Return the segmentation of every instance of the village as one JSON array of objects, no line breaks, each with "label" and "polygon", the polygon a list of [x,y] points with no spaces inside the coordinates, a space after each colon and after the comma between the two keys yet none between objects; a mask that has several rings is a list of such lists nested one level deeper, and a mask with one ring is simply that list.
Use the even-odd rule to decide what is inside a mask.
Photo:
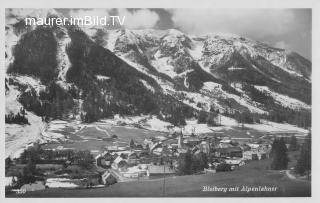
[{"label": "village", "polygon": [[[155,179],[162,179],[173,176],[205,174],[210,174],[215,175],[220,172],[231,172],[235,170],[241,170],[242,166],[253,161],[258,161],[269,158],[274,138],[280,136],[277,134],[267,134],[260,137],[241,139],[234,138],[218,132],[185,135],[181,132],[168,133],[166,136],[157,136],[149,138],[145,138],[141,143],[136,142],[133,137],[125,146],[107,146],[98,151],[86,151],[67,149],[60,147],[51,150],[42,148],[41,144],[34,144],[27,149],[18,159],[6,160],[6,192],[24,192],[40,190],[44,190],[47,188],[88,188],[107,187],[118,182],[145,181]],[[289,144],[289,138],[295,134],[293,133],[282,134]],[[116,136],[109,136],[115,140]]]}]

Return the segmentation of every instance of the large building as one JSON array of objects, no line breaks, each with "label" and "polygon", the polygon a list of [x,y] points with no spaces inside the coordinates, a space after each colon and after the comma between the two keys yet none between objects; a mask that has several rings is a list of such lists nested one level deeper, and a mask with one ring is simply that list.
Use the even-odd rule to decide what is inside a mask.
[{"label": "large building", "polygon": [[239,147],[230,147],[228,148],[216,148],[215,155],[217,157],[225,158],[228,157],[237,157],[242,158],[243,154],[242,149]]}]

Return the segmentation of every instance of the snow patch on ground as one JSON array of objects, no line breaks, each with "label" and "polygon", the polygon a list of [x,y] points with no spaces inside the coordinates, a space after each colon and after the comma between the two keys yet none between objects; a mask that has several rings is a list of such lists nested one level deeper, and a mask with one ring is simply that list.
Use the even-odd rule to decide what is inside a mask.
[{"label": "snow patch on ground", "polygon": [[60,120],[54,120],[52,121],[46,125],[46,129],[41,133],[41,141],[42,143],[51,142],[57,142],[64,141],[67,139],[66,136],[61,133],[59,133],[59,131],[63,132],[64,130],[64,128],[71,126],[75,126],[77,125],[76,122],[72,122]]},{"label": "snow patch on ground", "polygon": [[144,121],[144,123],[141,123],[141,126],[146,129],[148,130],[164,132],[172,133],[173,132],[181,132],[182,129],[183,134],[187,134],[189,135],[193,133],[199,134],[202,133],[208,133],[213,131],[206,125],[208,124],[199,124],[198,125],[197,120],[186,120],[186,122],[187,124],[182,128],[175,126],[174,126],[170,123],[159,119],[155,116],[152,116],[152,118],[149,118]]},{"label": "snow patch on ground", "polygon": [[142,79],[138,80],[141,82],[142,82],[145,87],[152,92],[155,93],[155,89],[146,81]]},{"label": "snow patch on ground", "polygon": [[67,31],[65,31],[63,38],[60,40],[58,40],[58,44],[57,55],[58,66],[57,66],[59,70],[58,77],[61,80],[66,83],[66,76],[67,72],[71,66],[71,63],[68,56],[66,52],[66,47],[70,42],[71,44],[71,40],[68,34],[67,35]]},{"label": "snow patch on ground", "polygon": [[114,52],[116,42],[118,38],[121,33],[119,30],[109,30],[108,33],[106,41],[107,41],[107,45],[104,47],[106,48],[113,52]]},{"label": "snow patch on ground", "polygon": [[307,135],[307,133],[310,132],[306,129],[300,128],[296,126],[290,124],[284,123],[277,123],[265,120],[260,120],[261,124],[244,124],[245,127],[260,131],[265,132],[282,132],[293,131]]},{"label": "snow patch on ground", "polygon": [[[28,120],[29,124],[22,125],[14,124],[7,124],[6,122],[5,129],[5,153],[6,157],[10,156],[11,158],[15,158],[19,157],[23,150],[33,143],[38,141],[40,138],[41,132],[44,130],[45,126],[41,118],[32,113],[33,112],[26,111],[26,115],[25,115]],[[6,95],[6,114],[11,113],[17,114],[23,106],[18,102],[18,97],[20,93],[15,87],[9,85],[9,89]]]},{"label": "snow patch on ground", "polygon": [[173,70],[175,69],[170,63],[170,61],[172,61],[171,57],[163,57],[160,55],[160,51],[157,51],[155,55],[154,54],[155,59],[151,61],[151,65],[155,67],[158,71],[167,75],[173,78],[177,76],[177,73]]},{"label": "snow patch on ground", "polygon": [[111,78],[106,76],[100,75],[96,75],[96,77],[97,79],[102,81],[107,80],[109,80]]},{"label": "snow patch on ground", "polygon": [[78,185],[74,183],[73,183],[71,179],[63,178],[48,178],[46,181],[46,186],[48,186],[50,188],[75,188],[80,186]]},{"label": "snow patch on ground", "polygon": [[230,126],[235,127],[233,126],[238,126],[239,124],[235,119],[221,115],[221,125],[226,126]]},{"label": "snow patch on ground", "polygon": [[26,112],[26,116],[30,124],[30,125],[7,124],[4,126],[6,127],[5,132],[5,156],[7,157],[16,158],[20,156],[24,149],[36,142],[41,138],[41,133],[44,129],[45,128],[43,123],[42,122],[41,118],[30,112]]},{"label": "snow patch on ground", "polygon": [[208,90],[221,89],[222,87],[222,85],[218,83],[212,82],[206,82],[203,84],[203,88]]},{"label": "snow patch on ground", "polygon": [[[194,120],[186,120],[187,125],[182,128],[182,133],[185,134],[189,135],[193,133],[198,134],[206,133],[210,133],[213,132],[210,127],[207,126],[207,124],[198,124],[196,119],[192,119]],[[176,127],[177,128],[176,130],[180,129]]]},{"label": "snow patch on ground", "polygon": [[231,71],[240,70],[244,70],[246,68],[235,67],[231,66],[233,67],[229,67],[228,70]]},{"label": "snow patch on ground", "polygon": [[147,119],[149,117],[148,115],[134,116],[120,116],[119,114],[115,114],[117,115],[114,115],[114,118],[108,119],[103,119],[101,120],[101,124],[105,124],[106,123],[112,125],[117,125],[121,124],[132,125],[139,123],[143,120]]},{"label": "snow patch on ground", "polygon": [[[219,105],[217,100],[214,98],[209,97],[203,94],[198,93],[194,92],[178,91],[177,90],[177,94],[182,94],[184,98],[183,100],[180,100],[184,103],[198,110],[205,109],[203,110],[209,111],[212,104],[213,105],[217,108],[223,110],[224,108],[220,105]],[[196,106],[200,103],[201,105],[201,107]],[[179,99],[178,97],[177,99]]]},{"label": "snow patch on ground", "polygon": [[22,85],[28,86],[29,89],[34,89],[37,93],[38,97],[40,92],[41,91],[42,91],[46,88],[44,87],[46,86],[42,85],[41,81],[37,78],[31,76],[21,75],[9,75],[9,78],[12,79]]},{"label": "snow patch on ground", "polygon": [[174,127],[173,126],[171,123],[163,121],[159,119],[155,116],[154,115],[151,119],[147,119],[147,121],[143,124],[141,125],[146,129],[156,131],[169,132],[169,129]]},{"label": "snow patch on ground", "polygon": [[203,54],[202,50],[203,48],[203,42],[199,41],[194,41],[193,39],[193,43],[194,47],[193,45],[192,49],[189,49],[189,54],[196,60],[200,60]]},{"label": "snow patch on ground", "polygon": [[106,134],[106,136],[111,137],[111,136],[107,130],[103,129],[99,128],[101,127],[96,126],[96,128],[95,126],[96,130],[102,132]]}]

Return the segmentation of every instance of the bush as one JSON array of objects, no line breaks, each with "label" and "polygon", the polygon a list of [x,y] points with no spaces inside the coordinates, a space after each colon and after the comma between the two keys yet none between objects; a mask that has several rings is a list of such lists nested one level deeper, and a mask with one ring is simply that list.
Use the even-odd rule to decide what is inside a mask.
[{"label": "bush", "polygon": [[223,163],[219,164],[216,168],[216,171],[219,172],[227,171],[231,171],[231,166],[230,165],[225,163]]},{"label": "bush", "polygon": [[199,124],[204,123],[208,122],[207,121],[207,112],[203,110],[201,110],[198,115],[198,122]]}]

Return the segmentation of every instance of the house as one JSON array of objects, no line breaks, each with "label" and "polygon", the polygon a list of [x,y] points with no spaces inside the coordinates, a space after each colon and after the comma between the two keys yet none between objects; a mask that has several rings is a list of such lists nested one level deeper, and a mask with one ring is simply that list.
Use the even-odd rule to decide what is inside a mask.
[{"label": "house", "polygon": [[103,152],[102,154],[98,154],[95,158],[96,164],[97,166],[106,167],[110,167],[112,163],[115,158],[113,154],[112,154],[108,151]]},{"label": "house", "polygon": [[129,178],[137,178],[147,176],[147,170],[148,166],[145,164],[140,164],[142,165],[132,166],[134,167],[129,167],[127,171],[123,172],[121,172],[122,176]]},{"label": "house", "polygon": [[246,160],[252,160],[252,156],[253,152],[251,151],[244,151],[243,154],[243,159]]},{"label": "house", "polygon": [[161,175],[171,175],[175,174],[175,170],[167,165],[149,165],[147,171],[149,172],[147,172],[150,176]]},{"label": "house", "polygon": [[161,148],[162,146],[162,142],[158,142],[154,143],[150,148],[151,153],[152,151],[158,148]]},{"label": "house", "polygon": [[215,174],[216,172],[216,170],[214,169],[207,169],[205,168],[204,170],[205,174]]},{"label": "house", "polygon": [[184,138],[183,142],[185,145],[192,146],[198,145],[201,141],[199,138],[193,137],[189,137],[185,139]]},{"label": "house", "polygon": [[219,141],[221,142],[219,143],[229,143],[229,145],[232,141],[229,139],[223,139]]},{"label": "house", "polygon": [[43,181],[36,181],[35,183],[25,184],[20,188],[20,190],[29,191],[34,191],[43,190],[45,189],[45,185],[44,185]]},{"label": "house", "polygon": [[216,148],[229,148],[233,147],[233,145],[229,143],[220,143],[216,146],[219,146]]},{"label": "house", "polygon": [[259,160],[258,152],[256,151],[246,151],[244,152],[243,153],[243,159],[246,160]]},{"label": "house", "polygon": [[162,146],[161,148],[157,148],[152,151],[153,154],[160,156],[162,154],[163,150]]},{"label": "house", "polygon": [[123,171],[127,169],[128,168],[128,164],[127,161],[120,156],[118,156],[114,161],[112,165],[112,167],[115,169],[119,169],[117,170]]},{"label": "house", "polygon": [[250,143],[246,144],[253,150],[257,149],[261,146],[258,144]]},{"label": "house", "polygon": [[180,154],[184,154],[188,152],[188,149],[184,148],[178,148],[177,151],[178,156]]},{"label": "house", "polygon": [[237,157],[242,158],[243,154],[242,149],[239,147],[230,147],[228,148],[217,148],[215,154],[216,157]]},{"label": "house", "polygon": [[137,153],[136,152],[132,152],[128,154],[128,159],[138,159],[139,158]]},{"label": "house", "polygon": [[234,168],[238,168],[239,170],[239,167],[245,165],[245,162],[241,159],[227,159],[226,158],[225,163],[231,165],[233,169]]},{"label": "house", "polygon": [[144,139],[143,144],[146,149],[150,149],[154,143],[154,140],[150,138],[145,138],[145,141]]},{"label": "house", "polygon": [[115,159],[113,155],[109,152],[108,152],[104,154],[101,160],[101,165],[106,167],[110,167],[114,159]]},{"label": "house", "polygon": [[244,151],[243,154],[243,159],[246,160],[258,160],[265,159],[269,158],[269,154],[268,151],[261,151],[255,150],[253,151]]},{"label": "house", "polygon": [[138,156],[141,157],[148,157],[149,156],[149,152],[147,151],[140,151],[139,153],[138,151]]},{"label": "house", "polygon": [[101,176],[102,182],[104,185],[111,185],[116,183],[117,181],[116,177],[112,175],[113,174],[108,171],[107,171]]},{"label": "house", "polygon": [[193,154],[198,151],[200,151],[198,146],[194,146],[191,150],[192,155]]}]

